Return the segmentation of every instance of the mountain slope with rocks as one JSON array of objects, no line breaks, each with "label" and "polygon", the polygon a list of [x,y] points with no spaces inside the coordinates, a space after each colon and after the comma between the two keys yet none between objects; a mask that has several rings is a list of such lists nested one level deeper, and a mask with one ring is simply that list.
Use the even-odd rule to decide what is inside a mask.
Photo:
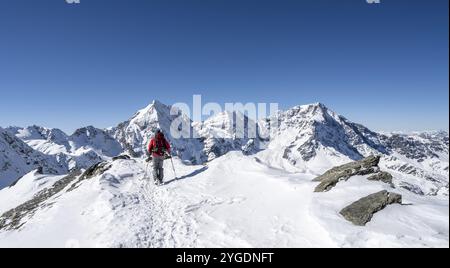
[{"label": "mountain slope with rocks", "polygon": [[[231,152],[213,160],[206,166],[185,165],[180,159],[174,159],[178,179],[170,172],[166,162],[167,177],[165,186],[155,186],[145,175],[145,162],[138,158],[110,160],[101,163],[80,174],[71,174],[58,180],[47,177],[39,179],[45,183],[43,187],[30,189],[31,184],[25,182],[12,188],[1,190],[0,195],[26,192],[33,198],[21,204],[0,209],[0,247],[123,247],[127,248],[166,247],[394,247],[448,247],[448,198],[440,196],[427,197],[414,194],[402,188],[393,189],[384,182],[367,180],[367,175],[356,175],[343,182],[338,183],[330,192],[313,193],[317,183],[312,174],[294,173],[270,167],[257,160],[264,158],[261,154],[245,155],[239,152]],[[368,208],[364,198],[376,193],[379,194],[368,198],[380,201],[379,205]],[[386,191],[402,195],[402,204],[393,204],[399,199],[388,196]],[[347,219],[369,220],[363,227],[354,224]],[[31,172],[27,177],[27,182],[34,181]]]},{"label": "mountain slope with rocks", "polygon": [[121,145],[104,130],[98,129],[94,127],[90,126],[78,129],[70,136],[58,129],[50,129],[38,126],[25,127],[27,128],[13,127],[6,129],[35,150],[55,158],[69,171],[88,168],[92,165],[101,161],[118,155],[123,151]]},{"label": "mountain slope with rocks", "polygon": [[85,169],[91,165],[124,152],[134,157],[145,157],[145,150],[149,140],[157,129],[162,129],[174,149],[173,154],[179,157],[188,164],[203,164],[232,151],[240,151],[246,154],[254,154],[261,151],[265,152],[268,165],[287,170],[309,172],[319,174],[334,166],[361,159],[371,155],[382,155],[381,165],[391,171],[409,175],[412,182],[404,182],[405,187],[426,194],[448,194],[448,133],[444,132],[415,133],[410,135],[377,133],[361,125],[352,122],[320,103],[298,106],[286,111],[280,111],[274,116],[256,122],[239,112],[223,112],[209,118],[202,122],[193,122],[178,109],[161,103],[154,100],[150,105],[140,110],[131,118],[115,127],[104,130],[89,127],[78,129],[71,137],[56,129],[50,129],[34,126],[23,129],[19,128],[9,128],[9,130],[33,148],[45,154],[54,155],[62,162],[66,162],[68,170]]},{"label": "mountain slope with rocks", "polygon": [[200,123],[195,123],[194,126],[204,145],[203,152],[207,159],[208,162],[231,151],[241,151],[246,154],[253,154],[260,150],[260,139],[258,135],[258,126],[256,122],[240,112],[235,112],[225,111],[216,115],[215,115]]},{"label": "mountain slope with rocks", "polygon": [[[80,128],[71,136],[57,129],[49,129],[37,126],[0,129],[0,247],[16,246],[61,247],[312,247],[449,247],[448,212],[449,167],[448,152],[449,137],[447,132],[430,132],[406,134],[375,132],[336,113],[320,103],[298,106],[257,122],[238,112],[223,112],[200,122],[194,122],[178,109],[155,101],[126,121],[106,130],[90,127]],[[170,161],[165,162],[166,184],[158,188],[150,182],[149,166],[144,161],[147,143],[157,129],[162,129],[173,148],[173,160],[178,177],[173,173]],[[244,126],[244,135],[240,136],[239,124]]]},{"label": "mountain slope with rocks", "polygon": [[55,174],[63,174],[67,172],[67,170],[64,163],[59,162],[57,158],[40,152],[35,150],[5,129],[0,128],[0,189],[9,185],[33,169],[38,169],[40,173]]},{"label": "mountain slope with rocks", "polygon": [[295,107],[284,112],[280,112],[270,120],[276,120],[278,127],[267,130],[269,119],[260,121],[260,128],[270,132],[271,138],[266,147],[265,154],[274,156],[267,164],[280,168],[320,174],[334,166],[343,164],[355,160],[360,160],[371,155],[381,155],[381,166],[391,171],[411,177],[413,188],[418,188],[426,194],[448,194],[448,170],[449,166],[448,153],[448,147],[449,135],[445,132],[407,134],[381,134],[370,130],[362,125],[354,123],[332,111],[321,103]]}]

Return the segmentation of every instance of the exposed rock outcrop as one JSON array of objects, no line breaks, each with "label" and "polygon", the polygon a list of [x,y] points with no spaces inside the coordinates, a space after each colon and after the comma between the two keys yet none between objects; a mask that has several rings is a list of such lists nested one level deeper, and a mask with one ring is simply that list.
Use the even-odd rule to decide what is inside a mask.
[{"label": "exposed rock outcrop", "polygon": [[370,222],[374,214],[379,211],[383,209],[388,205],[397,203],[398,204],[402,204],[402,196],[398,194],[389,192],[385,190],[377,193],[372,194],[359,200],[344,208],[340,213],[343,217],[354,224],[359,226],[363,226]]},{"label": "exposed rock outcrop", "polygon": [[[41,207],[51,206],[52,202],[47,202],[53,197],[60,193],[65,189],[69,192],[79,187],[82,181],[87,180],[102,174],[111,167],[111,163],[107,162],[101,162],[92,166],[83,173],[78,170],[71,173],[65,177],[57,181],[50,187],[39,192],[30,200],[22,204],[17,207],[6,212],[0,216],[0,230],[9,230],[20,229],[26,222],[26,220],[32,217],[37,209]],[[66,188],[70,186],[70,188]]]},{"label": "exposed rock outcrop", "polygon": [[36,194],[33,199],[30,200],[17,207],[6,212],[0,216],[0,230],[8,230],[19,229],[26,222],[23,219],[32,217],[37,209],[41,207],[45,206],[45,201],[54,196],[60,192],[81,175],[81,171],[75,171],[70,174],[54,183],[53,186],[45,189]]},{"label": "exposed rock outcrop", "polygon": [[351,177],[357,175],[365,175],[375,173],[380,171],[378,165],[380,160],[380,156],[370,156],[370,157],[357,161],[346,164],[341,166],[335,167],[331,169],[322,175],[314,179],[314,181],[318,181],[321,183],[315,188],[315,192],[325,192],[331,190],[339,181],[343,180],[347,180]]},{"label": "exposed rock outcrop", "polygon": [[55,175],[60,174],[66,174],[68,170],[66,166],[62,164],[56,156],[52,155],[47,155],[41,152],[35,150],[20,139],[15,136],[10,132],[0,127],[0,189],[7,187],[19,179],[19,178],[33,170],[38,169],[45,174],[51,174]]},{"label": "exposed rock outcrop", "polygon": [[84,172],[76,182],[69,188],[69,192],[77,188],[78,188],[82,181],[90,179],[94,177],[102,174],[111,168],[111,163],[107,162],[101,162],[92,166]]},{"label": "exposed rock outcrop", "polygon": [[390,173],[383,171],[380,172],[375,174],[367,178],[368,180],[375,181],[380,181],[388,184],[392,187],[394,188],[393,180],[393,176]]},{"label": "exposed rock outcrop", "polygon": [[415,185],[411,184],[407,182],[401,182],[400,187],[401,188],[402,188],[418,195],[425,195],[425,194],[421,188]]},{"label": "exposed rock outcrop", "polygon": [[128,155],[122,154],[123,155],[116,156],[112,158],[113,161],[120,160],[129,160],[132,158]]}]

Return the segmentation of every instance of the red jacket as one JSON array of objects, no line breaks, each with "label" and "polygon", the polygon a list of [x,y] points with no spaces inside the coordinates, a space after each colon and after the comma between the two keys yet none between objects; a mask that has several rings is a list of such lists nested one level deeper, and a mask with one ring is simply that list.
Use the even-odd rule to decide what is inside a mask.
[{"label": "red jacket", "polygon": [[152,156],[164,156],[164,150],[168,153],[170,154],[170,149],[171,149],[170,145],[164,137],[163,135],[157,135],[156,137],[152,138],[148,146],[148,150],[149,154],[152,154]]}]

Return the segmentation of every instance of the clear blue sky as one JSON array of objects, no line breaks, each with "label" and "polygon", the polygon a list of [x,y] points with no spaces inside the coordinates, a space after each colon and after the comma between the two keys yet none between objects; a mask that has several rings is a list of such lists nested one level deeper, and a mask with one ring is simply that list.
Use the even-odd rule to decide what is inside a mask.
[{"label": "clear blue sky", "polygon": [[137,110],[145,106],[154,98],[168,104],[182,101],[190,103],[193,94],[202,94],[205,101],[226,102],[279,102],[282,109],[300,104],[321,102],[353,121],[359,122],[375,130],[448,130],[449,113],[448,64],[449,35],[448,0],[382,0],[380,5],[368,5],[365,0],[82,0],[80,5],[69,5],[63,0],[0,0],[0,126],[37,124],[49,127],[58,127],[68,132],[82,126],[108,127],[127,119]]}]

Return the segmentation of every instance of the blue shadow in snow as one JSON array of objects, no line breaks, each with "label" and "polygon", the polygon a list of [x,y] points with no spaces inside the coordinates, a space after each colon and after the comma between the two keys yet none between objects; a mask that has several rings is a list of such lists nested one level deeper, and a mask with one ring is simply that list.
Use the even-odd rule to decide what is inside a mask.
[{"label": "blue shadow in snow", "polygon": [[208,168],[209,167],[205,166],[201,168],[192,172],[192,173],[182,176],[178,178],[173,179],[165,182],[164,185],[166,185],[176,181],[178,181],[190,178],[202,173],[206,171]]}]

